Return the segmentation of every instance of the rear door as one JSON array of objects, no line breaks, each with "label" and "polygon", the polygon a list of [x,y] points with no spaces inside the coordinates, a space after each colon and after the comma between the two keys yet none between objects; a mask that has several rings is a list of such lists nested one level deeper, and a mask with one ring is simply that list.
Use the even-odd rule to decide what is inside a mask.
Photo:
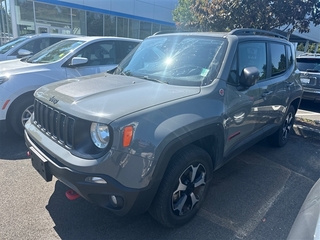
[{"label": "rear door", "polygon": [[278,42],[268,42],[267,46],[268,50],[268,62],[265,75],[267,76],[263,79],[260,79],[258,83],[261,91],[258,121],[260,126],[258,127],[267,131],[278,127],[286,111],[286,100],[290,100],[285,97],[287,93],[287,85],[290,86],[288,80],[291,76],[291,72],[287,71],[288,67],[288,62],[286,48],[286,44]]}]

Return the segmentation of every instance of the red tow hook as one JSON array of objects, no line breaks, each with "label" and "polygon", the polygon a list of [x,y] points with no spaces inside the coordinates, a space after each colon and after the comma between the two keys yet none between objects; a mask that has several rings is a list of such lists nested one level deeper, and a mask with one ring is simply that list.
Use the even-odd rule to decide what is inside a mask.
[{"label": "red tow hook", "polygon": [[70,190],[67,190],[65,194],[68,199],[71,200],[75,200],[81,196],[73,190],[72,189],[68,189]]}]

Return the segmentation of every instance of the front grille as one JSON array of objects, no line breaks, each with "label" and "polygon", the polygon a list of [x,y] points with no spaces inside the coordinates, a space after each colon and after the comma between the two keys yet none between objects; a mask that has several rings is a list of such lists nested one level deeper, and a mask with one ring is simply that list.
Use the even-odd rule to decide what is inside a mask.
[{"label": "front grille", "polygon": [[61,145],[70,149],[74,148],[75,120],[76,119],[72,117],[39,101],[39,100],[35,99],[34,106],[34,124],[43,132]]}]

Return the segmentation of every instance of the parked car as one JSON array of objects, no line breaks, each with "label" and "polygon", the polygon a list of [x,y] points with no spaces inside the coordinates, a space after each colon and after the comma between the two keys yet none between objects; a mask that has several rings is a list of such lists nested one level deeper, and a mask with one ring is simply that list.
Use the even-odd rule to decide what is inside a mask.
[{"label": "parked car", "polygon": [[305,53],[307,54],[302,54],[298,56],[297,57],[297,66],[298,68],[301,72],[301,81],[304,88],[303,99],[309,100],[312,101],[320,102],[320,54],[313,54]]},{"label": "parked car", "polygon": [[0,61],[9,60],[20,58],[32,55],[36,53],[53,44],[65,39],[79,36],[75,35],[59,34],[55,34],[43,33],[45,34],[29,35],[25,35],[14,39],[0,46]]},{"label": "parked car", "polygon": [[320,240],[320,178],[314,185],[311,189],[306,198],[296,218],[288,236],[287,240],[294,240],[298,239],[309,240]]},{"label": "parked car", "polygon": [[141,40],[135,39],[111,37],[79,37],[61,41],[26,59],[18,60],[20,59],[0,62],[0,130],[12,129],[19,134],[23,135],[24,124],[29,118],[33,111],[33,103],[34,99],[33,94],[36,89],[43,85],[63,79],[82,76],[104,72],[116,67],[117,65]]},{"label": "parked car", "polygon": [[272,145],[280,147],[287,143],[302,96],[302,88],[299,72],[296,67],[294,46],[284,37],[272,32],[253,29],[237,29],[227,33],[184,33],[158,34],[147,38],[118,65],[113,74],[100,74],[66,80],[46,85],[36,90],[34,113],[25,126],[25,140],[34,167],[46,181],[51,181],[54,176],[73,190],[67,192],[67,196],[73,199],[78,194],[89,201],[106,208],[120,216],[142,213],[148,210],[155,219],[167,227],[174,227],[184,224],[193,218],[201,207],[210,188],[213,172],[237,154],[266,137]]}]

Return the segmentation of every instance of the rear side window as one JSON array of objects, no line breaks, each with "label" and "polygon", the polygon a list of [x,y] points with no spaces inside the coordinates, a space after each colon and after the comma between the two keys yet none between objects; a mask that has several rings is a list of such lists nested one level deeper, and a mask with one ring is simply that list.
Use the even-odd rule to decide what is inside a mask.
[{"label": "rear side window", "polygon": [[271,76],[275,76],[284,73],[286,70],[286,61],[287,63],[285,46],[284,44],[272,43],[270,44],[271,56]]},{"label": "rear side window", "polygon": [[288,68],[289,68],[293,65],[294,61],[293,53],[292,52],[292,48],[288,45],[286,46],[287,50],[288,64]]}]

